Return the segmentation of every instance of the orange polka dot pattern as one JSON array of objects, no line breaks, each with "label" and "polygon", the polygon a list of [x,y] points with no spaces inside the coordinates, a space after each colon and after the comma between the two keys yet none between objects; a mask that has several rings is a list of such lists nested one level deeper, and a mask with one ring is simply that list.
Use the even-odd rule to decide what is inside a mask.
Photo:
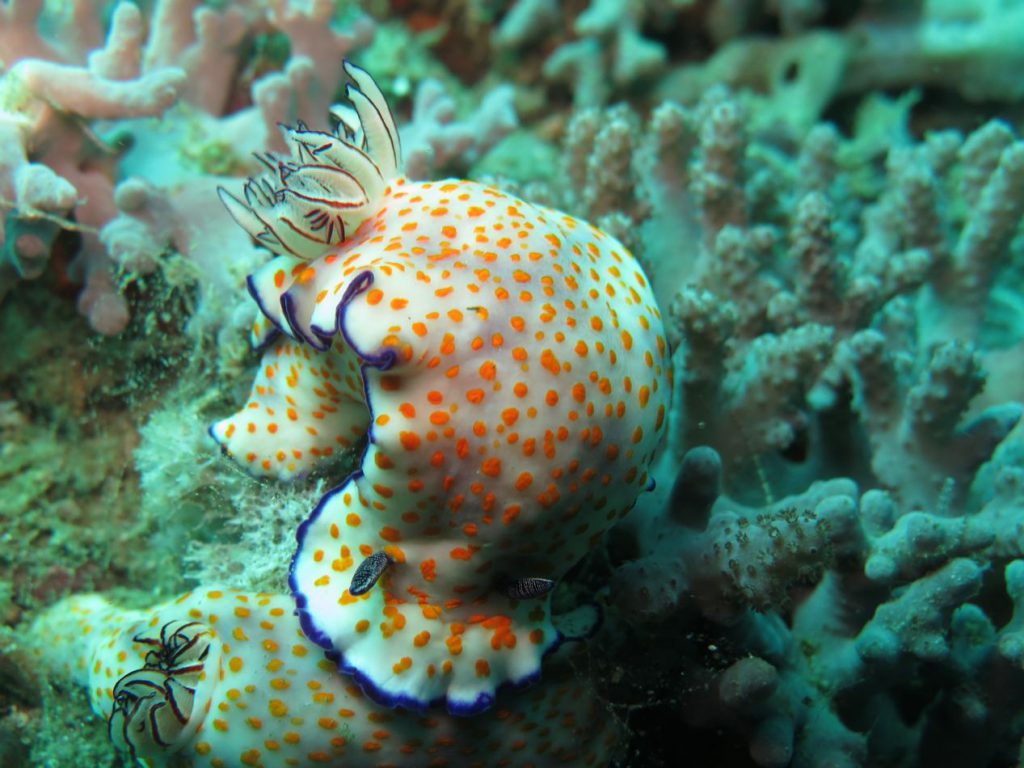
[{"label": "orange polka dot pattern", "polygon": [[284,335],[273,340],[264,355],[247,403],[240,412],[213,425],[210,432],[227,454],[235,458],[254,475],[290,479],[306,473],[319,461],[353,445],[367,432],[369,415],[364,396],[360,362],[346,345],[340,342],[335,350],[319,351]]},{"label": "orange polka dot pattern", "polygon": [[[248,281],[253,297],[283,338],[267,350],[249,401],[240,412],[211,429],[223,448],[256,474],[284,478],[300,474],[365,431],[369,440],[359,470],[324,498],[301,528],[290,579],[303,625],[311,639],[338,654],[340,666],[380,702],[419,708],[438,702],[463,715],[492,707],[501,684],[523,684],[539,676],[542,657],[560,641],[550,617],[549,596],[515,600],[508,586],[528,577],[557,581],[629,510],[649,483],[649,468],[664,429],[671,387],[668,354],[660,312],[642,268],[620,242],[581,220],[468,181],[413,183],[393,175],[397,138],[385,103],[367,73],[354,72],[375,108],[360,114],[367,142],[361,150],[332,135],[294,132],[293,159],[277,177],[249,181],[244,201],[221,193],[238,222],[280,254]],[[348,187],[332,187],[318,160],[321,149],[344,166],[367,194],[357,198],[360,214],[323,233],[335,210],[352,211]],[[362,560],[382,550],[393,562],[371,590],[353,597],[348,588]],[[360,177],[352,161],[377,163]]]},{"label": "orange polka dot pattern", "polygon": [[[136,725],[171,691],[183,720],[169,744],[158,743],[145,728],[131,736],[137,755],[154,765],[229,767],[346,765],[354,768],[414,765],[449,766],[598,766],[606,764],[618,734],[597,701],[582,696],[577,682],[565,675],[540,688],[510,695],[502,707],[476,719],[455,718],[444,713],[419,714],[394,710],[373,703],[305,637],[295,617],[292,597],[211,589],[191,593],[150,610],[121,610],[97,595],[72,597],[53,607],[34,624],[32,640],[48,669],[87,686],[93,711],[118,723],[113,696],[118,680],[147,669],[158,683],[143,689],[147,697],[128,726]],[[198,637],[209,644],[199,670],[189,672],[195,696],[180,687],[183,670],[170,674],[157,671],[162,626],[184,627],[180,637]],[[115,743],[125,744],[120,734],[112,734]],[[158,730],[158,736],[167,737],[170,729]]]},{"label": "orange polka dot pattern", "polygon": [[[543,654],[557,642],[546,599],[513,602],[499,589],[504,581],[526,577],[559,578],[591,548],[608,527],[625,515],[648,484],[648,469],[663,430],[670,391],[667,352],[660,315],[642,270],[620,243],[583,222],[470,182],[406,183],[399,179],[386,191],[380,213],[343,246],[304,268],[315,273],[305,282],[294,281],[284,295],[294,336],[339,350],[339,337],[361,361],[370,420],[369,443],[360,471],[324,499],[302,530],[291,581],[312,637],[344,654],[342,665],[382,701],[418,707],[443,699],[454,712],[476,712],[492,705],[498,685],[536,678]],[[369,593],[354,598],[346,591],[355,568],[368,555],[383,548],[397,562]]]}]

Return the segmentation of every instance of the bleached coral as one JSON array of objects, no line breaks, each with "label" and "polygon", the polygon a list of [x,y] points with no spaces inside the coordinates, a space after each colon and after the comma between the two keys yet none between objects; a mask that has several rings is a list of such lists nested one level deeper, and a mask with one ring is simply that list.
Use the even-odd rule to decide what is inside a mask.
[{"label": "bleached coral", "polygon": [[[664,29],[681,4],[675,0],[661,0],[657,2],[640,2],[636,0],[595,0],[571,20],[572,39],[562,42],[543,63],[544,76],[552,81],[568,83],[571,87],[575,104],[580,107],[593,107],[605,104],[614,92],[660,72],[667,62],[667,49],[662,43],[645,34],[645,27],[656,26]],[[520,0],[513,4],[496,28],[494,40],[498,46],[508,49],[520,49],[534,45],[562,26],[557,4],[532,0]]]},{"label": "bleached coral", "polygon": [[[78,232],[81,242],[70,276],[84,283],[78,306],[96,329],[109,335],[123,330],[130,316],[122,284],[156,269],[161,255],[175,249],[195,262],[204,276],[202,306],[210,305],[238,278],[220,268],[222,253],[252,251],[221,214],[196,211],[217,183],[210,177],[250,167],[249,153],[281,146],[276,123],[304,118],[312,125],[326,125],[328,107],[342,78],[342,56],[368,43],[374,28],[367,16],[355,15],[344,30],[335,26],[333,2],[321,0],[308,4],[245,2],[218,11],[195,0],[161,0],[147,17],[133,3],[121,2],[115,8],[105,47],[98,6],[80,1],[59,12],[34,2],[15,2],[3,10],[0,27],[8,68],[3,77],[3,130],[6,158],[0,165],[0,193],[8,209],[0,270],[0,294],[22,279],[38,277],[45,268],[54,241],[62,229]],[[245,53],[254,36],[289,35],[292,52],[282,71],[256,74],[243,70]],[[233,308],[211,307],[220,319]],[[159,127],[147,118],[165,116]]]},{"label": "bleached coral", "polygon": [[519,125],[514,102],[514,88],[507,84],[491,89],[468,119],[458,119],[455,100],[448,94],[440,81],[428,78],[420,82],[414,96],[411,120],[401,131],[404,160],[404,173],[410,179],[425,180],[435,177],[439,172],[462,173]]},{"label": "bleached coral", "polygon": [[[142,19],[136,6],[125,3],[117,6],[105,47],[100,48],[96,24],[70,24],[62,30],[75,41],[59,38],[57,47],[33,29],[29,21],[41,9],[35,4],[11,4],[0,20],[9,36],[25,36],[20,45],[9,49],[51,53],[57,60],[27,57],[11,59],[0,83],[5,154],[0,189],[8,213],[0,236],[4,244],[0,273],[0,297],[17,279],[37,277],[42,271],[57,233],[63,227],[78,230],[83,238],[78,258],[72,268],[85,286],[78,305],[99,331],[116,334],[128,320],[128,309],[113,280],[110,261],[97,237],[97,229],[114,214],[113,182],[103,162],[111,150],[90,131],[80,129],[86,121],[161,115],[175,102],[185,81],[185,72],[174,66],[141,67]],[[84,6],[74,6],[78,15],[88,11]],[[67,219],[74,208],[75,224]],[[85,60],[85,53],[98,48]]]}]

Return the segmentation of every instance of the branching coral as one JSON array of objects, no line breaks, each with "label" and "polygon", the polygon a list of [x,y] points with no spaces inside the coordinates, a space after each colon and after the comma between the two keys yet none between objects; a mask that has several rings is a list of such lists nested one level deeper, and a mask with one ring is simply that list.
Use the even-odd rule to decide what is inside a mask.
[{"label": "branching coral", "polygon": [[670,98],[692,106],[706,90],[722,84],[745,92],[750,124],[766,130],[778,125],[805,132],[844,96],[888,89],[928,86],[979,102],[986,100],[1011,103],[1020,96],[1020,82],[1012,75],[1020,67],[1020,53],[1015,45],[1024,19],[1020,2],[913,0],[902,2],[837,2],[833,0],[660,0],[653,2],[606,0],[561,6],[548,0],[521,0],[507,4],[493,34],[493,44],[502,51],[515,51],[520,67],[540,67],[548,81],[569,83],[576,107],[600,107],[624,95],[631,97],[648,90],[660,99]]},{"label": "branching coral", "polygon": [[[75,36],[74,45],[54,62],[34,57],[11,61],[1,83],[6,155],[0,191],[9,210],[5,217],[0,292],[6,292],[15,279],[40,275],[60,226],[78,227],[82,234],[82,246],[75,268],[85,286],[78,305],[98,330],[114,334],[127,322],[128,310],[113,281],[109,260],[98,240],[97,229],[114,214],[113,183],[105,167],[110,149],[83,127],[90,120],[130,118],[163,114],[177,99],[186,77],[181,69],[169,66],[141,67],[142,19],[137,7],[125,3],[115,12],[105,48],[99,48],[99,40],[88,37],[98,31],[94,24],[67,26],[64,33]],[[15,3],[4,9],[6,34],[22,37],[23,50],[57,51],[28,24],[39,10],[37,5]],[[66,224],[66,216],[73,207],[77,225]],[[91,48],[98,48],[83,66],[80,62]]]},{"label": "branching coral", "polygon": [[[662,3],[646,3],[629,0],[596,0],[573,20],[570,27],[577,38],[560,44],[543,63],[544,74],[549,80],[565,82],[571,85],[575,103],[579,106],[598,106],[607,102],[615,88],[620,88],[659,71],[667,60],[664,46],[643,36],[639,29],[646,16],[656,16],[654,6]],[[514,3],[495,30],[494,43],[500,48],[516,50],[526,48],[550,36],[553,30],[560,30],[564,22],[557,3],[533,0],[522,0]]]},{"label": "branching coral", "polygon": [[[945,130],[913,143],[904,129],[889,130],[882,146],[864,130],[845,140],[832,125],[764,133],[745,118],[749,102],[714,88],[693,108],[669,102],[655,107],[646,123],[626,107],[578,111],[566,130],[564,183],[550,194],[630,238],[669,311],[669,334],[676,347],[678,398],[670,418],[668,451],[655,471],[663,496],[611,532],[606,556],[583,581],[609,582],[609,602],[629,629],[607,635],[613,667],[636,641],[649,647],[699,636],[718,651],[709,659],[689,647],[676,664],[662,657],[638,683],[647,699],[664,694],[698,732],[717,726],[745,736],[756,765],[866,765],[909,750],[920,765],[962,752],[955,735],[991,734],[982,751],[997,761],[1014,757],[1022,729],[1013,714],[1021,699],[987,675],[1021,676],[1012,663],[1017,624],[988,607],[1016,598],[1020,547],[1021,385],[1000,368],[1020,348],[1020,323],[996,328],[990,312],[1019,252],[1022,191],[1018,183],[1019,142],[1006,123],[991,121],[966,136]],[[607,685],[619,697],[627,683],[610,676]],[[1006,567],[1006,586],[985,576]]]},{"label": "branching coral", "polygon": [[510,85],[499,86],[490,91],[470,117],[464,120],[456,120],[456,103],[446,92],[441,82],[427,78],[420,83],[415,93],[411,121],[401,131],[404,159],[404,173],[409,179],[424,180],[435,177],[440,170],[467,169],[498,142],[519,125],[513,101],[514,90]]},{"label": "branching coral", "polygon": [[[849,479],[834,479],[762,508],[750,509],[718,495],[720,462],[712,450],[698,447],[684,456],[676,485],[661,512],[636,515],[614,531],[613,557],[621,560],[611,575],[610,602],[632,627],[659,637],[684,635],[705,619],[720,625],[716,642],[754,653],[754,657],[690,669],[691,692],[677,693],[684,721],[702,730],[719,723],[747,735],[750,756],[758,766],[817,765],[822,758],[841,765],[869,765],[868,753],[877,756],[912,745],[918,762],[955,745],[956,735],[983,729],[992,734],[986,753],[1003,760],[1016,753],[1019,727],[1010,716],[1022,699],[987,678],[998,670],[1019,682],[1019,612],[999,631],[974,601],[989,601],[1004,588],[1001,580],[988,585],[983,577],[986,567],[1006,564],[1006,589],[1017,604],[1020,592],[1022,475],[1003,450],[995,458],[998,491],[979,511],[961,507],[925,513],[902,510],[885,491],[862,492]],[[919,716],[904,714],[911,698],[929,702]],[[871,733],[868,723],[888,718],[888,728]]]},{"label": "branching coral", "polygon": [[[947,131],[919,145],[891,149],[884,175],[827,125],[810,131],[792,162],[745,134],[741,105],[719,89],[691,110],[667,102],[655,110],[640,141],[628,126],[637,119],[613,107],[601,121],[595,113],[581,112],[568,129],[567,178],[586,193],[569,197],[575,209],[624,219],[620,228],[633,231],[637,253],[652,268],[663,302],[670,304],[669,334],[686,353],[679,377],[684,413],[677,438],[682,445],[710,441],[729,461],[774,450],[828,463],[824,430],[863,428],[868,437],[869,469],[910,506],[929,507],[949,482],[962,494],[970,475],[1016,422],[1016,411],[970,412],[987,376],[984,307],[1021,216],[1016,176],[1018,145],[1002,123],[991,123],[965,138]],[[866,171],[881,192],[856,189]],[[786,487],[782,466],[771,465],[775,487]],[[797,486],[810,475],[791,464]],[[999,403],[1000,393],[989,393],[985,402]],[[809,470],[820,478],[826,468]]]},{"label": "branching coral", "polygon": [[[197,195],[206,198],[213,186],[204,174],[231,172],[248,164],[247,153],[281,146],[276,123],[298,119],[299,111],[315,124],[324,119],[341,77],[340,56],[367,43],[374,29],[366,17],[356,18],[348,31],[338,31],[332,26],[333,2],[318,0],[304,11],[281,0],[270,4],[247,2],[219,11],[192,0],[167,0],[156,4],[148,20],[133,3],[122,2],[115,9],[104,48],[98,11],[91,2],[77,2],[56,16],[36,2],[16,2],[4,9],[0,27],[8,70],[4,73],[1,122],[7,155],[0,178],[0,194],[6,202],[0,272],[0,295],[21,279],[38,277],[44,269],[56,237],[63,228],[79,233],[81,241],[70,275],[84,284],[78,305],[95,329],[110,335],[123,329],[130,315],[119,281],[119,270],[135,276],[155,270],[160,255],[173,248],[194,260],[205,274],[220,276],[226,219],[196,214]],[[288,34],[293,53],[282,71],[250,73],[252,107],[246,107],[249,84],[238,79],[245,52],[258,36]],[[211,298],[234,282],[227,276],[219,282],[214,276],[203,298]],[[193,170],[184,161],[189,152],[206,163]],[[163,115],[167,120],[158,131],[144,119]],[[245,240],[234,240],[227,249],[238,252],[246,250]],[[123,152],[129,134],[138,141],[130,152]],[[209,148],[228,156],[214,163]]]}]

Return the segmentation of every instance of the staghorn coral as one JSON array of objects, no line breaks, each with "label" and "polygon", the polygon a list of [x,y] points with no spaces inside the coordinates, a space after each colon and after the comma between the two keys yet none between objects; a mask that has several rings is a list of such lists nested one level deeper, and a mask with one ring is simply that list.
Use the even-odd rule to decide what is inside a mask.
[{"label": "staghorn coral", "polygon": [[[219,265],[224,247],[241,255],[248,247],[220,217],[200,209],[215,184],[207,175],[246,166],[248,153],[281,147],[276,123],[296,120],[300,111],[318,126],[341,79],[340,57],[367,43],[374,30],[367,17],[354,17],[348,31],[333,26],[334,3],[322,0],[300,7],[284,1],[239,3],[220,11],[194,0],[161,0],[147,19],[133,3],[117,3],[104,47],[98,6],[82,0],[58,12],[33,2],[13,2],[0,17],[0,36],[8,68],[3,77],[2,110],[6,152],[0,189],[6,208],[0,276],[0,298],[19,280],[39,277],[61,230],[79,232],[81,242],[70,275],[84,286],[77,303],[93,327],[106,335],[122,332],[130,316],[122,285],[154,272],[172,249],[189,257],[209,279],[203,282],[203,302],[219,323],[229,311],[215,301],[235,279]],[[292,53],[281,72],[261,72],[248,83],[237,80],[245,52],[256,37],[287,34]],[[191,170],[180,159],[196,156],[199,169]],[[160,131],[146,119],[163,116]]]},{"label": "staghorn coral", "polygon": [[[658,6],[672,6],[672,2],[662,3],[640,2],[633,0],[595,0],[573,20],[572,29],[577,38],[561,44],[545,61],[543,71],[548,80],[571,83],[574,102],[579,107],[598,106],[608,101],[614,88],[622,88],[660,72],[666,63],[667,53],[663,45],[640,34],[645,19],[656,19],[663,9]],[[497,42],[507,42],[510,38],[507,27],[499,27]]]},{"label": "staghorn coral", "polygon": [[[3,9],[4,37],[20,38],[20,43],[4,50],[51,54],[55,60],[16,55],[5,62],[8,66],[0,83],[5,154],[0,190],[7,211],[0,237],[4,241],[0,266],[0,299],[18,279],[38,277],[45,267],[54,240],[61,227],[82,231],[82,248],[74,267],[84,287],[78,306],[97,330],[114,334],[126,324],[129,311],[112,278],[110,262],[97,237],[99,227],[114,215],[113,180],[104,166],[111,150],[82,126],[88,121],[162,115],[178,98],[186,76],[179,67],[141,65],[142,17],[136,6],[125,3],[117,7],[105,45],[100,49],[97,25],[81,18],[90,10],[84,4],[73,7],[74,18],[65,18],[60,30],[66,37],[50,43],[31,27],[41,7],[32,3],[13,3]],[[70,210],[75,209],[75,224],[68,221]]]},{"label": "staghorn coral", "polygon": [[[864,765],[909,748],[912,763],[926,763],[943,753],[962,754],[956,739],[987,732],[986,759],[1005,760],[1016,753],[1021,724],[1012,715],[1022,698],[997,681],[1001,674],[1011,686],[1020,683],[1019,610],[1000,628],[977,606],[998,598],[1004,582],[983,580],[987,567],[1005,567],[1005,590],[1019,608],[1022,544],[1020,514],[1024,500],[1021,468],[1013,464],[1013,443],[1005,443],[994,456],[996,493],[978,509],[964,507],[925,513],[900,508],[889,493],[877,490],[860,491],[850,479],[832,479],[768,506],[750,509],[719,494],[721,463],[716,453],[703,446],[685,454],[674,489],[661,495],[661,512],[649,506],[614,529],[608,608],[655,645],[700,630],[717,645],[734,649],[724,659],[699,662],[681,660],[689,686],[673,695],[681,720],[700,731],[722,726],[745,736],[753,763],[760,766],[841,764]],[[929,704],[917,717],[906,713],[910,698]],[[662,659],[660,679],[671,679],[673,662]],[[865,726],[881,718],[888,724],[881,732]],[[602,641],[614,646],[622,637],[606,632]],[[660,476],[676,470],[666,462],[655,471]]]}]

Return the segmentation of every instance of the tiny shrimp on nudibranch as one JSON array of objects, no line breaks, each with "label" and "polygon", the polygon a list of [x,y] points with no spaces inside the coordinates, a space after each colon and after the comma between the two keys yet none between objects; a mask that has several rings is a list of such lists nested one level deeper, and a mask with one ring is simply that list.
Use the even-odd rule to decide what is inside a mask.
[{"label": "tiny shrimp on nudibranch", "polygon": [[560,642],[550,616],[550,589],[651,486],[649,468],[665,427],[671,372],[660,312],[643,269],[620,242],[585,222],[467,180],[413,183],[401,177],[398,133],[384,97],[368,73],[347,63],[350,107],[336,109],[337,133],[287,129],[291,158],[263,158],[272,171],[245,184],[244,201],[221,192],[236,221],[278,255],[249,279],[251,293],[280,338],[266,352],[247,405],[210,431],[226,451],[255,474],[290,479],[365,432],[368,443],[358,471],[324,497],[300,530],[290,578],[303,626],[314,641],[338,653],[340,670],[351,673],[377,701],[416,708],[443,701],[452,712],[470,714],[492,706],[498,686],[524,684],[539,676],[543,656]]},{"label": "tiny shrimp on nudibranch", "polygon": [[372,702],[350,678],[339,675],[323,649],[309,641],[299,625],[291,596],[206,588],[146,610],[121,609],[97,594],[70,597],[46,610],[34,623],[27,643],[48,673],[86,686],[93,711],[107,719],[110,740],[134,763],[150,766],[207,766],[211,768],[343,765],[352,768],[395,768],[399,766],[550,766],[606,764],[620,735],[599,699],[588,694],[564,664],[540,687],[511,694],[503,706],[476,719],[455,718],[445,713],[399,712]]}]

